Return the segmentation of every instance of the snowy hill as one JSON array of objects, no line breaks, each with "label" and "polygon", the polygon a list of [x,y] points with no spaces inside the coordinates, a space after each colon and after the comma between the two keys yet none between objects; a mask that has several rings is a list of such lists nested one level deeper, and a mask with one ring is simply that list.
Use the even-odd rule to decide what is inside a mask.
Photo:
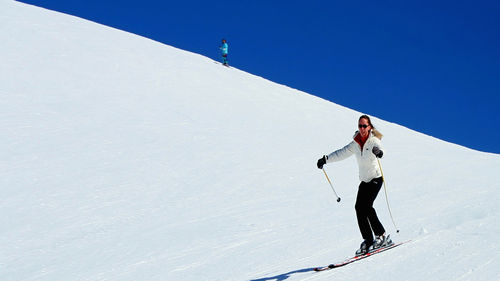
[{"label": "snowy hill", "polygon": [[317,158],[349,143],[361,113],[232,68],[228,69],[205,57],[177,49],[137,36],[80,19],[12,1],[2,0],[0,4],[0,54],[2,58],[0,69],[1,134],[0,271],[2,280],[336,280],[500,280],[500,271],[495,261],[500,255],[498,195],[500,156],[475,151],[430,137],[374,117],[374,123],[383,134],[386,151],[382,163],[392,210],[401,233],[395,234],[382,191],[375,204],[381,220],[396,241],[413,240],[408,244],[351,265],[331,271],[316,273],[311,268],[339,261],[352,255],[361,241],[355,218],[354,203],[358,182],[355,158],[324,166],[343,201],[337,203],[323,174],[315,167]]}]

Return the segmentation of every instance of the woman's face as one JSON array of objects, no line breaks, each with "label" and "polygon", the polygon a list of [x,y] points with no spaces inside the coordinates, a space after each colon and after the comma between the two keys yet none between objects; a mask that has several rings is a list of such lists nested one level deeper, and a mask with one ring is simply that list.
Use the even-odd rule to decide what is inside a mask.
[{"label": "woman's face", "polygon": [[371,129],[371,127],[369,124],[367,119],[363,118],[359,120],[358,125],[359,131],[362,137],[367,137]]}]

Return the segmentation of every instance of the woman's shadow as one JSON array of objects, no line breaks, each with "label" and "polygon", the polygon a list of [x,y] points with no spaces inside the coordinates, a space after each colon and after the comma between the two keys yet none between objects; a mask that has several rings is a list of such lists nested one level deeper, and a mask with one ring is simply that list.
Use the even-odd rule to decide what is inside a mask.
[{"label": "woman's shadow", "polygon": [[275,276],[271,277],[266,277],[257,279],[253,279],[249,281],[280,281],[288,279],[291,275],[299,273],[302,273],[314,271],[314,268],[306,268],[308,269],[304,269],[293,271]]}]

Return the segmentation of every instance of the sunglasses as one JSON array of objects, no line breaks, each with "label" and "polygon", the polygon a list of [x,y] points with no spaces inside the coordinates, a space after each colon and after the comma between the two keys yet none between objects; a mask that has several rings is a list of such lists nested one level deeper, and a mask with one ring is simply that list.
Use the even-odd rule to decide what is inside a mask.
[{"label": "sunglasses", "polygon": [[370,125],[363,124],[360,124],[359,123],[358,128],[366,128]]}]

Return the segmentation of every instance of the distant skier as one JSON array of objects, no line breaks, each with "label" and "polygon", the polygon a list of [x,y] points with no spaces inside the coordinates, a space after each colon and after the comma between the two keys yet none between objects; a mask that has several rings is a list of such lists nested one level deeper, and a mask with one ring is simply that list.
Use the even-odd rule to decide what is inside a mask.
[{"label": "distant skier", "polygon": [[222,53],[222,55],[223,65],[228,66],[227,56],[228,54],[228,45],[226,40],[224,39],[222,39],[222,46],[221,44],[220,49]]},{"label": "distant skier", "polygon": [[[356,252],[356,255],[366,254],[369,250],[385,246],[392,243],[388,235],[385,235],[385,230],[378,218],[375,210],[373,204],[380,190],[383,183],[383,177],[377,159],[383,157],[383,152],[381,144],[382,134],[375,129],[372,124],[369,116],[363,114],[358,121],[358,126],[359,130],[355,132],[353,141],[344,147],[320,158],[317,162],[317,167],[322,170],[324,164],[343,160],[355,154],[359,169],[359,178],[361,182],[358,189],[357,197],[355,207],[359,229],[364,240]],[[372,231],[376,236],[374,241]]]}]

